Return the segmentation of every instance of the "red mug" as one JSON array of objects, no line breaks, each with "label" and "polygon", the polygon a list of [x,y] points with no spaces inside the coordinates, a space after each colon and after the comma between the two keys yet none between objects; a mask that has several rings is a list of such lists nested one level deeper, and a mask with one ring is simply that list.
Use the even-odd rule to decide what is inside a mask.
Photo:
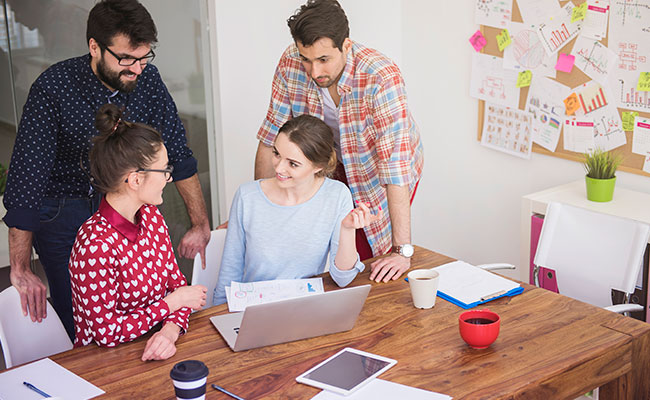
[{"label": "red mug", "polygon": [[464,341],[471,347],[477,349],[485,349],[495,341],[498,336],[500,328],[500,318],[498,314],[487,309],[482,310],[474,310],[463,312],[459,317],[459,328],[460,334]]}]

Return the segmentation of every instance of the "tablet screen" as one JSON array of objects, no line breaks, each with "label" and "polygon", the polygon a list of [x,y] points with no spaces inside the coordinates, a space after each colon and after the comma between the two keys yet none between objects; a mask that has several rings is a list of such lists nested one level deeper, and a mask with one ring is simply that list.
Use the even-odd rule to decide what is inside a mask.
[{"label": "tablet screen", "polygon": [[360,354],[349,351],[343,351],[322,365],[311,371],[303,375],[306,378],[349,391],[384,368],[391,364],[390,362],[371,357],[370,355]]}]

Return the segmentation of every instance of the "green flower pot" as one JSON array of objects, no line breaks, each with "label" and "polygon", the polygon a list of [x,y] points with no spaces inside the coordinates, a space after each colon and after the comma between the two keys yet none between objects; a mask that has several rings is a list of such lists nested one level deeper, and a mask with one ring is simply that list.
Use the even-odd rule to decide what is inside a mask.
[{"label": "green flower pot", "polygon": [[616,181],[616,177],[609,179],[596,179],[586,176],[586,186],[587,196],[588,200],[596,202],[608,202],[612,200]]}]

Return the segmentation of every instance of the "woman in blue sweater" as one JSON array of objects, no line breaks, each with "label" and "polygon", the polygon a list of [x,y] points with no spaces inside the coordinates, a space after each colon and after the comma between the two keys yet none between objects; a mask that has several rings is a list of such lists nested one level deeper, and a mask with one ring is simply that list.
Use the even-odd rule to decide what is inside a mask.
[{"label": "woman in blue sweater", "polygon": [[355,230],[370,225],[378,220],[379,216],[372,214],[368,204],[359,204],[354,208],[350,191],[345,185],[326,177],[335,171],[336,157],[331,129],[320,119],[306,114],[287,121],[280,130],[273,146],[275,177],[246,183],[240,186],[234,197],[230,212],[229,223],[218,281],[214,296],[214,305],[226,302],[225,286],[230,286],[231,281],[248,282],[277,279],[294,279],[314,276],[324,272],[329,253],[330,259],[329,272],[334,281],[342,287],[350,283],[364,268],[364,264],[360,262],[355,243]]}]

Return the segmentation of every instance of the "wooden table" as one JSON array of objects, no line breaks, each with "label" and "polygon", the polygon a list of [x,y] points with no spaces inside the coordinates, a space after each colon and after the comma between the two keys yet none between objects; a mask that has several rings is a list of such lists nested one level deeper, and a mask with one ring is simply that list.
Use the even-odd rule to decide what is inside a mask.
[{"label": "wooden table", "polygon": [[[463,310],[439,298],[434,308],[429,310],[415,309],[412,305],[408,283],[401,279],[385,284],[374,284],[355,327],[347,332],[235,353],[231,351],[209,321],[209,317],[227,312],[224,304],[192,315],[189,332],[177,342],[178,353],[168,361],[140,362],[146,337],[108,350],[91,345],[56,355],[52,359],[106,391],[104,398],[137,399],[174,399],[169,373],[174,363],[188,359],[201,359],[209,368],[208,384],[216,383],[245,398],[309,399],[320,390],[295,382],[296,376],[347,346],[396,359],[398,363],[380,378],[450,395],[457,399],[572,399],[601,385],[601,399],[650,399],[650,383],[647,377],[650,370],[650,325],[628,318],[528,285],[522,295],[494,300],[487,307],[500,314],[502,320],[500,337],[486,350],[472,350],[460,339],[457,318]],[[432,267],[453,260],[448,257],[417,247],[412,264],[414,268]],[[360,285],[369,282],[367,269],[351,285]],[[208,388],[208,398],[227,399],[225,395]],[[334,283],[326,276],[326,290],[334,289]]]}]

